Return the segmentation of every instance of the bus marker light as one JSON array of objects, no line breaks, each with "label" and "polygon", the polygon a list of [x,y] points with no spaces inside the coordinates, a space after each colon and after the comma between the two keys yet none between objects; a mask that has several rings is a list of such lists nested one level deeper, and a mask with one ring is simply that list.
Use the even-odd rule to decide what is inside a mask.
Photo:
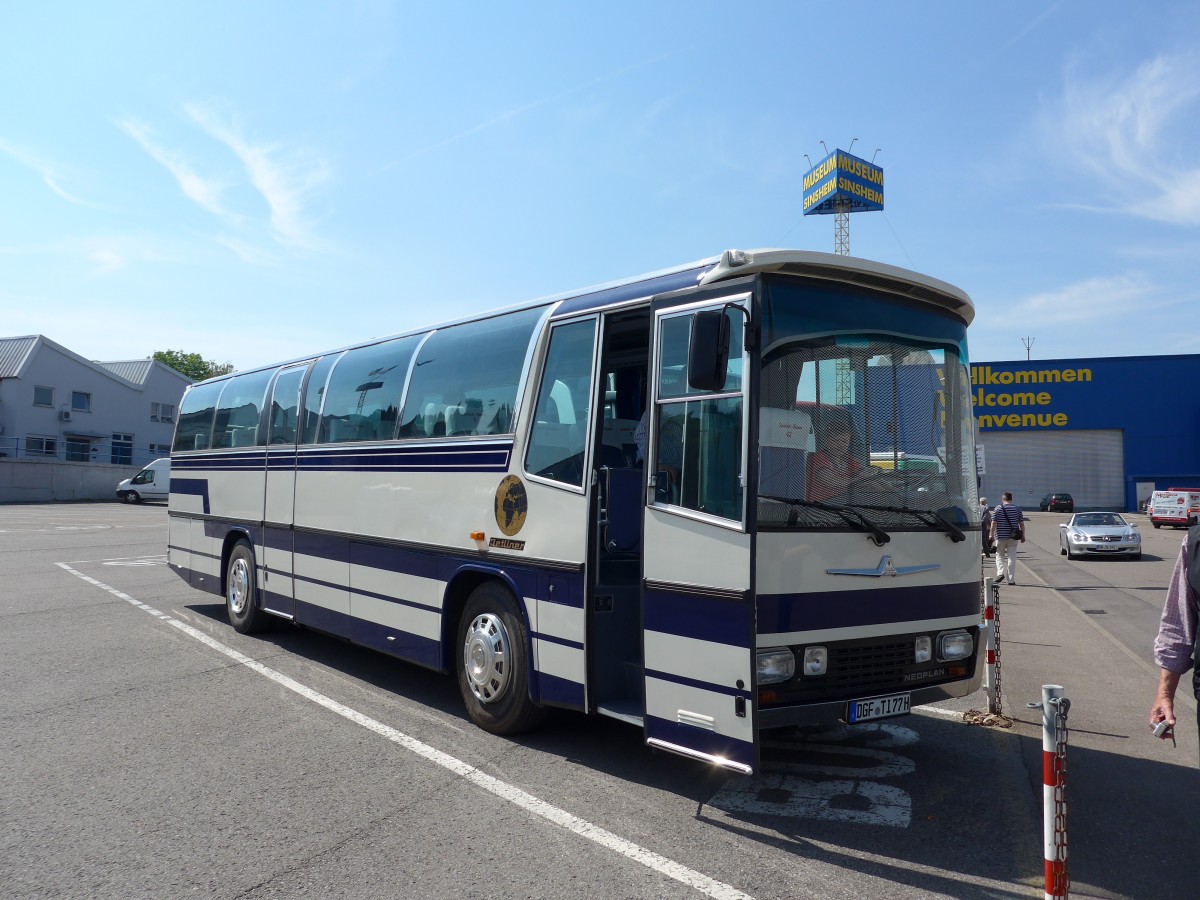
[{"label": "bus marker light", "polygon": [[469,536],[471,540],[478,541],[483,541],[485,537],[485,533],[481,531],[474,531],[476,532],[471,532]]},{"label": "bus marker light", "polygon": [[805,647],[803,663],[803,671],[805,675],[812,676],[826,675],[828,660],[827,649],[823,646]]},{"label": "bus marker light", "polygon": [[914,663],[926,663],[931,661],[932,657],[932,640],[930,636],[923,636],[916,638],[915,644]]}]

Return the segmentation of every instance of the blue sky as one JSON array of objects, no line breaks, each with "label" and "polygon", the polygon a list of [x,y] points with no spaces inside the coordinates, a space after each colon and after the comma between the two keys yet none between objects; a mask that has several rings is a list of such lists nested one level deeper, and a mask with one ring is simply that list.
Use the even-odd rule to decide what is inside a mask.
[{"label": "blue sky", "polygon": [[964,288],[978,306],[970,337],[974,361],[1024,359],[1029,336],[1034,359],[1200,351],[1200,3],[1164,2],[684,3],[89,3],[8,3],[0,11],[0,336],[41,333],[92,359],[143,358],[160,349],[181,349],[240,369],[715,255],[730,246],[833,250],[833,218],[800,215],[802,175],[831,148],[850,148],[886,171],[886,210],[851,217],[852,254],[921,271]]}]

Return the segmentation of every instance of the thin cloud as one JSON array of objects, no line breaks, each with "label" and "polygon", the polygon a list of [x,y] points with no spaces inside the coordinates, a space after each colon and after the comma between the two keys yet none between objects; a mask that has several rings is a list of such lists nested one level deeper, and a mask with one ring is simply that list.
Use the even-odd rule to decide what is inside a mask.
[{"label": "thin cloud", "polygon": [[1047,19],[1056,13],[1061,5],[1060,1],[1050,5],[1028,23],[1019,31],[998,48],[995,55],[1018,43],[1031,33]]},{"label": "thin cloud", "polygon": [[71,203],[82,206],[91,207],[91,205],[66,191],[59,183],[59,177],[53,165],[6,141],[0,140],[0,152],[8,155],[24,166],[34,171],[42,178],[43,182],[54,194]]},{"label": "thin cloud", "polygon": [[252,184],[268,205],[272,232],[278,242],[288,246],[310,248],[319,244],[312,232],[313,224],[304,212],[304,198],[328,179],[331,173],[325,162],[304,149],[283,147],[278,144],[257,144],[244,137],[235,126],[219,121],[212,112],[196,104],[186,106],[187,115],[210,137],[225,145],[242,163]]},{"label": "thin cloud", "polygon": [[275,256],[253,243],[228,235],[219,235],[213,238],[219,244],[238,256],[244,262],[258,266],[274,265],[278,261]]},{"label": "thin cloud", "polygon": [[117,122],[118,126],[139,144],[148,155],[162,166],[173,176],[183,194],[210,214],[224,218],[232,218],[232,214],[225,208],[221,198],[225,185],[221,180],[206,178],[197,173],[191,165],[179,155],[163,148],[152,139],[153,131],[149,126],[127,120]]},{"label": "thin cloud", "polygon": [[1148,309],[1166,304],[1155,301],[1157,287],[1145,278],[1127,274],[1108,277],[1093,277],[1062,287],[1057,290],[1034,295],[1005,310],[1004,317],[1009,320],[1044,325],[1068,325],[1078,323],[1091,323],[1108,318],[1125,321],[1134,312],[1145,313]]},{"label": "thin cloud", "polygon": [[1089,77],[1081,74],[1078,60],[1066,70],[1062,95],[1046,109],[1042,121],[1044,152],[1091,177],[1089,192],[1099,201],[1095,205],[1156,221],[1188,226],[1200,224],[1200,164],[1195,146],[1175,138],[1200,115],[1200,55],[1190,54],[1156,56],[1130,73]]},{"label": "thin cloud", "polygon": [[109,274],[125,267],[125,258],[120,254],[110,249],[97,249],[90,254],[90,258],[94,265],[93,273],[99,275]]},{"label": "thin cloud", "polygon": [[691,48],[682,48],[678,50],[658,55],[593,78],[555,94],[536,100],[500,114],[463,131],[437,142],[414,151],[382,167],[376,174],[380,174],[417,158],[431,153],[538,108],[548,105],[607,81],[655,64],[684,52]]}]

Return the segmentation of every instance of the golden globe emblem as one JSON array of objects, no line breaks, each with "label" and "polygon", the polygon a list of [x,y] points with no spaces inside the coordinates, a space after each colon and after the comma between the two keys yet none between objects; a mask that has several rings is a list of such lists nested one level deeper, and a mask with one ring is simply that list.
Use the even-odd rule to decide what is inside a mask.
[{"label": "golden globe emblem", "polygon": [[509,475],[500,482],[496,492],[495,507],[495,519],[502,533],[510,537],[517,534],[523,526],[528,512],[528,499],[525,487],[518,476]]}]

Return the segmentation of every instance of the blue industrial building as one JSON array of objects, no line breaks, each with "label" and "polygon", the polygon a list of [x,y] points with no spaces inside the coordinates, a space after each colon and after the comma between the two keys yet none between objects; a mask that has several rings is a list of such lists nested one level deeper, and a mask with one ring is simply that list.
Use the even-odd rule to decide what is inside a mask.
[{"label": "blue industrial building", "polygon": [[1048,492],[1072,493],[1078,507],[1133,510],[1155,489],[1179,486],[1200,488],[1200,355],[1167,355],[978,363],[971,366],[973,409],[982,468],[981,491],[991,501],[998,501],[1001,491],[1011,490],[1018,505],[1036,510],[1039,499]]}]

